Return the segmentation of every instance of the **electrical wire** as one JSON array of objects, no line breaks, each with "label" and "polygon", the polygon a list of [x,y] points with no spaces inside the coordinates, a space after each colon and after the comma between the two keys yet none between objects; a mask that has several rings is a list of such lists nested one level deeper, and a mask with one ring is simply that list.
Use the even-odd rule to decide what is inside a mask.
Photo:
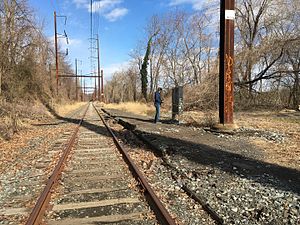
[{"label": "electrical wire", "polygon": [[57,11],[55,6],[53,0],[50,0],[50,4],[51,4],[53,9],[56,11]]},{"label": "electrical wire", "polygon": [[[59,0],[56,0],[57,10],[58,13],[61,14],[60,5],[58,1]],[[54,0],[50,0],[52,1]]]},{"label": "electrical wire", "polygon": [[[97,51],[98,51],[97,47],[97,43],[99,36],[99,30],[100,18],[101,0],[96,3],[98,4],[94,4],[95,9],[94,7],[93,22],[93,35],[94,39],[93,54],[93,66],[92,64],[93,70],[95,75],[98,75],[98,64],[97,66],[98,61],[96,61],[96,54],[98,57]],[[97,86],[96,84],[97,82],[95,78],[95,80],[95,86]],[[99,86],[98,88],[100,88]]]}]

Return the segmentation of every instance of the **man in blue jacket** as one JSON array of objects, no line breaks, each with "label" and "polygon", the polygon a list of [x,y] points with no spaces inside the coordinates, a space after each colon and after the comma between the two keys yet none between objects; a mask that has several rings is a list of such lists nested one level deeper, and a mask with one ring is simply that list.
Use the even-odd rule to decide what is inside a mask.
[{"label": "man in blue jacket", "polygon": [[155,93],[154,96],[154,105],[156,109],[156,113],[154,121],[155,123],[159,122],[160,114],[160,108],[162,101],[163,103],[161,96],[161,94],[162,88],[159,87]]}]

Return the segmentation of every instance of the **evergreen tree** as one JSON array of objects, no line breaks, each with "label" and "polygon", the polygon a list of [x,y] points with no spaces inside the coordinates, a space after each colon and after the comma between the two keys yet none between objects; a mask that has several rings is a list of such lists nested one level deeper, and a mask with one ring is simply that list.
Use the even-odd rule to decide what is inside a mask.
[{"label": "evergreen tree", "polygon": [[149,39],[147,44],[147,48],[143,61],[140,72],[141,76],[142,94],[143,98],[147,101],[147,93],[148,77],[147,79],[148,72],[147,70],[149,57],[151,50],[151,48],[152,38],[158,34],[158,31],[152,35]]}]

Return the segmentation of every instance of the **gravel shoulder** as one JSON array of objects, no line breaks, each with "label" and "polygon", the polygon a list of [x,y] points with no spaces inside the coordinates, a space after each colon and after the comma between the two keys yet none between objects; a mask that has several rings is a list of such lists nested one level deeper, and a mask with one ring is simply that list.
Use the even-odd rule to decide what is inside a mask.
[{"label": "gravel shoulder", "polygon": [[[290,166],[286,165],[283,159],[279,163],[274,160],[270,160],[273,152],[266,149],[264,145],[259,146],[261,142],[271,148],[276,145],[288,145],[290,137],[292,144],[297,144],[297,139],[282,132],[278,132],[274,129],[266,130],[243,126],[235,135],[210,133],[198,127],[169,124],[167,120],[161,124],[153,124],[152,118],[115,110],[106,110],[116,117],[135,126],[135,131],[138,132],[167,154],[171,162],[189,177],[189,185],[195,190],[203,195],[211,206],[224,218],[226,224],[265,224],[270,221],[274,224],[298,224],[300,216],[300,200],[299,196],[300,190],[300,184],[299,157],[290,158]],[[293,156],[299,156],[296,148]]]}]

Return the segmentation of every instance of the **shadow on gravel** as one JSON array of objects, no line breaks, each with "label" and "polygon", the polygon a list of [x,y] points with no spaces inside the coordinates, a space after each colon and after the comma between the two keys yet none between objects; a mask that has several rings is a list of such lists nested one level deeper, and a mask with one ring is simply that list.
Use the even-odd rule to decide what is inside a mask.
[{"label": "shadow on gravel", "polygon": [[31,124],[33,126],[38,126],[36,127],[43,126],[56,126],[61,124],[65,124],[67,122],[59,122],[57,123],[45,123]]},{"label": "shadow on gravel", "polygon": [[154,121],[154,119],[146,119],[133,117],[123,116],[120,117],[127,119],[132,119],[143,122],[153,123]]},{"label": "shadow on gravel", "polygon": [[[136,129],[135,132],[154,147],[160,156],[162,152],[163,147],[171,157],[182,156],[193,162],[219,169],[225,172],[264,184],[285,191],[291,191],[300,194],[300,171],[293,169],[265,162],[235,153],[215,148],[207,145],[170,137],[160,134],[143,132]],[[120,118],[136,119],[134,117],[118,116]],[[139,118],[135,120],[140,120]]]},{"label": "shadow on gravel", "polygon": [[[137,117],[123,116],[121,116],[121,118],[128,119],[133,119],[138,121],[152,123],[152,124],[154,123],[154,119],[145,119]],[[179,122],[175,120],[169,119],[162,119],[159,121],[163,124],[179,124]]]},{"label": "shadow on gravel", "polygon": [[[229,152],[214,148],[210,146],[168,137],[151,133],[146,133],[144,132],[139,134],[153,143],[157,147],[166,143],[173,143],[168,145],[166,150],[169,155],[180,155],[191,161],[205,165],[216,167],[226,172],[249,179],[254,180],[262,184],[274,186],[272,187],[287,191],[292,191],[300,195],[300,171],[272,164],[254,159],[238,154]],[[176,150],[176,146],[180,146],[180,151]]]}]

